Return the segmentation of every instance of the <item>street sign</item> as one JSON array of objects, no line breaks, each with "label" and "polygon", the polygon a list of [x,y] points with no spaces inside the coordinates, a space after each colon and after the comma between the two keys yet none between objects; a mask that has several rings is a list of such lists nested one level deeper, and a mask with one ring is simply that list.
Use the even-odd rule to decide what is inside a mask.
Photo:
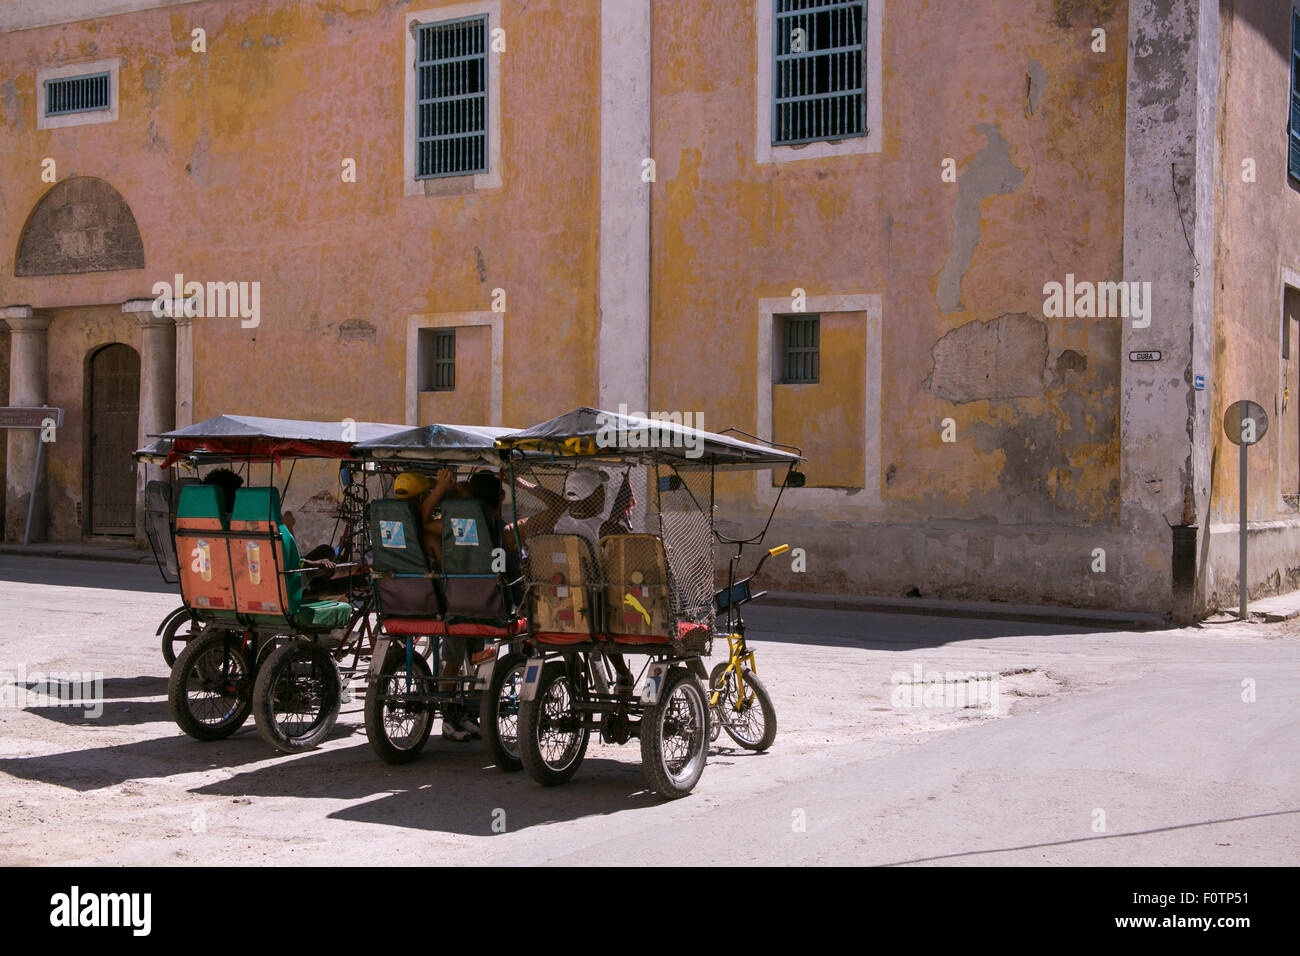
[{"label": "street sign", "polygon": [[1225,412],[1224,427],[1227,438],[1239,447],[1239,620],[1247,620],[1248,587],[1247,572],[1248,495],[1247,490],[1247,449],[1261,440],[1267,432],[1268,418],[1264,409],[1257,403],[1247,400],[1241,400],[1231,404]]},{"label": "street sign", "polygon": [[1255,402],[1242,400],[1231,404],[1225,412],[1224,425],[1226,435],[1234,444],[1247,445],[1258,443],[1266,434],[1268,427],[1268,416],[1264,409]]},{"label": "street sign", "polygon": [[40,407],[0,407],[0,428],[43,428],[46,420],[53,420],[56,428],[62,424],[62,409],[45,406]]},{"label": "street sign", "polygon": [[1205,377],[1201,372],[1194,375],[1194,388],[1197,390],[1204,390],[1206,386]]},{"label": "street sign", "polygon": [[1129,355],[1130,361],[1139,362],[1155,362],[1160,361],[1162,357],[1162,353],[1157,350],[1148,350],[1144,351],[1132,351]]}]

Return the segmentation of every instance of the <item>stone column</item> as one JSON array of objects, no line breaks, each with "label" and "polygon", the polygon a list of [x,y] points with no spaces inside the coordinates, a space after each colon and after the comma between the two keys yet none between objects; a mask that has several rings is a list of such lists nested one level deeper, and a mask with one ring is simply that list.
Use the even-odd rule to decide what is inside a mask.
[{"label": "stone column", "polygon": [[[176,394],[176,324],[170,315],[154,315],[152,299],[134,299],[123,304],[122,311],[134,315],[142,328],[140,399],[137,448],[153,440],[152,436],[175,428]],[[136,538],[144,542],[144,495],[147,481],[165,478],[161,469],[153,464],[136,468]]]},{"label": "stone column", "polygon": [[[37,407],[46,404],[48,393],[47,358],[47,333],[52,317],[48,311],[33,309],[29,306],[12,306],[0,311],[10,330],[10,376],[8,404],[12,406]],[[35,429],[9,429],[7,436],[5,541],[22,541],[30,501],[35,497],[35,505],[32,511],[31,542],[45,541],[48,531],[47,498],[43,472],[33,485],[33,471],[41,433]]]},{"label": "stone column", "polygon": [[173,427],[179,428],[194,424],[193,317],[180,310],[175,315],[176,338],[175,349],[176,356],[175,377],[175,415]]}]

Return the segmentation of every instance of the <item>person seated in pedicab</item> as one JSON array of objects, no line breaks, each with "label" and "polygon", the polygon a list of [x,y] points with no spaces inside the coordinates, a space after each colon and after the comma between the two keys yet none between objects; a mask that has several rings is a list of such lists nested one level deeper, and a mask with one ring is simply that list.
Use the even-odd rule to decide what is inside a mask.
[{"label": "person seated in pedicab", "polygon": [[216,468],[203,477],[201,484],[218,487],[221,493],[221,500],[218,505],[222,510],[223,525],[229,526],[230,515],[234,508],[236,492],[243,484],[243,478],[229,468]]},{"label": "person seated in pedicab", "polygon": [[[636,503],[628,476],[624,475],[618,491],[612,494],[607,492],[610,475],[605,470],[589,467],[579,467],[567,473],[562,493],[557,493],[540,484],[516,476],[515,485],[543,501],[544,509],[540,513],[517,520],[507,530],[513,540],[516,529],[525,542],[530,535],[551,534],[578,534],[590,543],[593,555],[599,554],[599,541],[603,536],[631,532],[630,515]],[[634,687],[635,679],[620,653],[608,652],[607,656],[616,671],[615,694],[630,696]]]},{"label": "person seated in pedicab", "polygon": [[425,549],[435,567],[440,567],[442,558],[442,524],[437,509],[444,498],[458,488],[454,470],[449,468],[442,468],[437,473],[435,481],[431,482],[427,476],[418,472],[405,472],[398,475],[394,485],[394,496],[400,499],[413,500],[418,508]]},{"label": "person seated in pedicab", "polygon": [[[336,573],[336,552],[332,545],[321,544],[300,557],[300,566],[314,568],[310,572],[300,575],[303,585],[303,599],[314,600],[324,595],[338,593],[346,586],[333,584]],[[296,517],[292,511],[283,511],[281,517],[282,530],[286,530],[295,539]]]}]

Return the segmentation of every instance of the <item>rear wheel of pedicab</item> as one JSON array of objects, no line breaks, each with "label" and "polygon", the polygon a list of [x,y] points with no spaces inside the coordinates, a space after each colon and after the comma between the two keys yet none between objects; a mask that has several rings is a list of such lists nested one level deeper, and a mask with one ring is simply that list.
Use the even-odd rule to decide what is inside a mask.
[{"label": "rear wheel of pedicab", "polygon": [[216,740],[229,736],[245,722],[251,710],[254,670],[240,632],[208,627],[187,643],[173,666],[168,687],[168,701],[176,723],[188,735],[199,740]]},{"label": "rear wheel of pedicab", "polygon": [[[368,740],[377,754],[389,764],[402,764],[413,760],[428,742],[434,715],[431,704],[384,699],[406,693],[406,651],[402,644],[390,647],[382,666],[381,675],[367,688],[364,709],[364,721]],[[412,678],[428,678],[432,676],[428,663],[417,653],[412,656]],[[426,680],[412,683],[412,692],[426,694],[432,687]]]},{"label": "rear wheel of pedicab", "polygon": [[480,726],[483,738],[488,744],[497,767],[506,772],[519,771],[523,766],[520,756],[519,735],[520,692],[522,688],[527,657],[515,651],[495,661],[491,679],[480,703]]},{"label": "rear wheel of pedicab", "polygon": [[259,667],[253,693],[254,714],[259,733],[271,746],[285,753],[299,753],[315,748],[328,734],[337,720],[341,703],[341,683],[336,664],[328,651],[314,641],[298,639],[282,644],[269,654]]},{"label": "rear wheel of pedicab", "polygon": [[589,742],[590,729],[586,724],[585,715],[574,707],[574,692],[564,664],[558,660],[544,665],[533,700],[520,702],[518,725],[519,754],[522,765],[533,779],[545,786],[558,785],[569,780],[582,762]]},{"label": "rear wheel of pedicab", "polygon": [[712,709],[711,718],[712,728],[711,739],[716,739],[716,729],[719,724],[736,743],[743,748],[756,751],[766,750],[773,744],[777,730],[777,721],[774,707],[763,683],[749,669],[742,669],[744,689],[743,700],[739,691],[740,682],[735,671],[727,672],[728,662],[720,662],[711,671],[709,683],[710,692],[719,691],[718,707]]},{"label": "rear wheel of pedicab", "polygon": [[197,635],[199,627],[188,610],[181,607],[169,617],[162,631],[161,644],[162,655],[168,667],[174,666],[177,656],[187,643]]},{"label": "rear wheel of pedicab", "polygon": [[685,669],[677,668],[669,672],[657,702],[646,710],[640,725],[640,734],[643,770],[651,787],[664,798],[675,799],[689,794],[700,778],[705,765],[708,739],[708,710],[707,701],[699,683]]}]

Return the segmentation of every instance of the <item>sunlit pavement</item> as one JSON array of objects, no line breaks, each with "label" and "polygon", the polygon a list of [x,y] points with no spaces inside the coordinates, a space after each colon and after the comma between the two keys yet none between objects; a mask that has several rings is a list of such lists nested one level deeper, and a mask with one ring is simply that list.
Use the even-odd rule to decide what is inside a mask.
[{"label": "sunlit pavement", "polygon": [[[166,704],[166,670],[154,631],[179,598],[148,566],[0,555],[0,598],[5,609],[0,671],[13,676],[0,692],[0,863],[690,863],[731,862],[871,864],[1294,864],[1300,845],[1300,643],[1295,622],[1131,633],[992,621],[754,606],[749,618],[760,673],[775,698],[780,732],[770,753],[752,755],[721,738],[693,795],[669,804],[646,791],[637,741],[622,746],[594,745],[571,783],[550,789],[493,768],[484,746],[433,739],[420,758],[403,768],[384,765],[366,743],[359,700],[346,706],[332,737],[316,752],[290,757],[274,754],[249,724],[224,742],[200,744],[177,731]],[[30,693],[17,681],[59,674],[103,675],[102,713]]]}]

